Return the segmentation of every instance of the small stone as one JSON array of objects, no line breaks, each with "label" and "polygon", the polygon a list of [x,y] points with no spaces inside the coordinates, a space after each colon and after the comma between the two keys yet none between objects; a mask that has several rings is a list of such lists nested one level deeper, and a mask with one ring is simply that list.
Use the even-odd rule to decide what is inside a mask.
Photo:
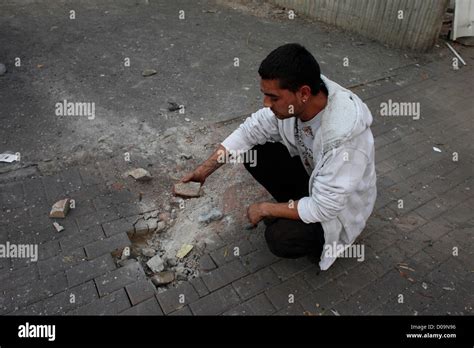
[{"label": "small stone", "polygon": [[49,215],[50,218],[65,218],[69,210],[70,204],[70,200],[71,199],[67,198],[56,202],[52,207],[51,211]]},{"label": "small stone", "polygon": [[176,256],[176,258],[181,259],[183,258],[192,250],[194,246],[189,244],[184,244],[177,253]]},{"label": "small stone", "polygon": [[143,248],[141,251],[142,255],[146,257],[150,257],[150,258],[154,256],[155,256],[156,252],[153,248]]},{"label": "small stone", "polygon": [[155,286],[160,286],[168,284],[174,281],[175,277],[175,276],[174,272],[170,271],[166,271],[153,275],[155,276],[152,276],[151,280]]},{"label": "small stone", "polygon": [[143,69],[142,76],[146,77],[151,76],[157,74],[157,71],[153,69],[145,69],[144,71]]},{"label": "small stone", "polygon": [[6,70],[6,66],[2,63],[0,63],[0,76],[5,74]]},{"label": "small stone", "polygon": [[200,196],[201,183],[196,182],[192,182],[184,183],[181,182],[174,185],[174,191],[175,195],[187,198],[198,197]]},{"label": "small stone", "polygon": [[207,224],[213,221],[220,220],[223,216],[222,212],[216,208],[212,208],[208,213],[200,214],[198,218],[198,221],[201,223]]},{"label": "small stone", "polygon": [[192,121],[188,118],[185,118],[186,123],[187,122],[188,122]]},{"label": "small stone", "polygon": [[193,158],[194,157],[190,154],[182,153],[178,156],[182,159],[188,160]]},{"label": "small stone", "polygon": [[60,223],[54,222],[53,221],[53,225],[58,233],[59,232],[60,232],[64,230],[64,227],[59,224]]},{"label": "small stone", "polygon": [[160,232],[165,230],[166,227],[166,223],[163,221],[159,221],[157,225],[156,232]]},{"label": "small stone", "polygon": [[125,173],[124,177],[128,176],[132,176],[135,180],[140,181],[148,181],[152,179],[152,177],[150,173],[146,170],[142,168],[136,168]]},{"label": "small stone", "polygon": [[159,255],[156,255],[150,259],[147,263],[147,265],[153,272],[158,273],[164,270],[164,263],[162,259]]}]

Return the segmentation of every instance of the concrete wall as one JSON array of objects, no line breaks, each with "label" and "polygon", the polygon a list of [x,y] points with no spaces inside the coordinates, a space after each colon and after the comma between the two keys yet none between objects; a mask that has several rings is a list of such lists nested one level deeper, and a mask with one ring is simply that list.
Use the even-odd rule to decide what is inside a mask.
[{"label": "concrete wall", "polygon": [[[323,22],[356,32],[394,47],[424,51],[429,50],[435,43],[440,31],[445,11],[449,0],[269,0],[279,5],[294,10],[296,14],[302,13]],[[398,10],[403,10],[403,19],[398,19]]]}]

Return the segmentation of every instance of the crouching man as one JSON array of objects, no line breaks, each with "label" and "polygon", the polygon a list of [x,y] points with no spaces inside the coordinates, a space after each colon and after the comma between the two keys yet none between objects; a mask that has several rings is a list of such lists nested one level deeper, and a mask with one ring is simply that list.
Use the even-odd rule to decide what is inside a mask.
[{"label": "crouching man", "polygon": [[183,182],[195,181],[203,183],[209,175],[222,165],[222,156],[251,151],[256,152],[255,163],[244,163],[245,168],[278,202],[263,202],[252,204],[248,209],[248,217],[253,226],[263,220],[266,225],[265,236],[269,249],[278,257],[295,258],[307,255],[317,255],[321,270],[327,270],[336,259],[335,253],[323,252],[335,247],[339,250],[343,250],[351,245],[364,228],[367,220],[373,209],[376,197],[376,179],[374,159],[374,140],[370,128],[372,116],[367,106],[354,94],[321,74],[319,65],[311,53],[299,44],[286,44],[274,50],[264,59],[259,68],[261,90],[264,95],[264,107],[251,115],[233,132],[205,162],[183,178]]}]

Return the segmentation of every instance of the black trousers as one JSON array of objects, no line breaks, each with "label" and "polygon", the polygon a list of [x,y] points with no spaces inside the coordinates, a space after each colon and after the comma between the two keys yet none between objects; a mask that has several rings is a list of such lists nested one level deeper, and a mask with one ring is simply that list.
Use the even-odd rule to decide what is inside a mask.
[{"label": "black trousers", "polygon": [[[254,178],[274,197],[277,202],[286,202],[308,196],[308,188],[309,176],[304,167],[299,156],[291,157],[287,149],[283,144],[268,142],[262,145],[256,145],[250,151],[257,151],[255,166],[251,168],[250,163],[244,163],[245,167]],[[294,220],[282,218],[278,218],[266,222],[265,238],[270,251],[277,256],[285,258],[297,258],[308,255],[319,258],[322,252],[324,244],[324,233],[321,223],[315,223],[307,224],[300,220]]]}]

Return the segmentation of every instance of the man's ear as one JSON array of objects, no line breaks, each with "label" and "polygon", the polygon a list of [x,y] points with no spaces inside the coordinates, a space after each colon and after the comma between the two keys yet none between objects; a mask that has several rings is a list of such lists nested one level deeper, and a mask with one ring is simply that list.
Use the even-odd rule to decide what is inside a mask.
[{"label": "man's ear", "polygon": [[311,89],[308,85],[304,85],[300,87],[299,91],[302,99],[308,99],[311,95]]}]

